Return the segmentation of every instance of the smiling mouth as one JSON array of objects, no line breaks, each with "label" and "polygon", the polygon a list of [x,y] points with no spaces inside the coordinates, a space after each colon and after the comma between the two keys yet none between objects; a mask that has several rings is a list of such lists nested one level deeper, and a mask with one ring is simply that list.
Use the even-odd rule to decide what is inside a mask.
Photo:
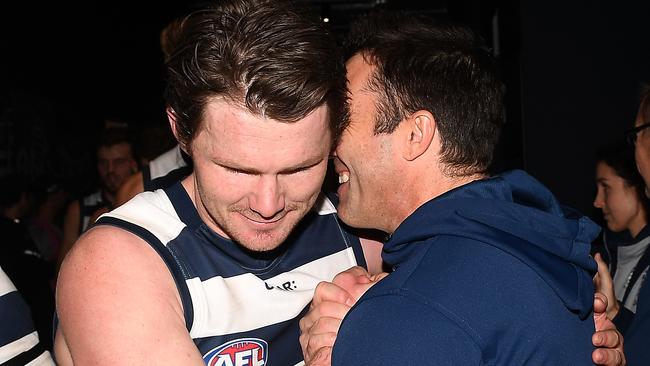
[{"label": "smiling mouth", "polygon": [[257,226],[267,227],[276,225],[286,217],[286,214],[282,215],[281,217],[275,218],[271,220],[264,220],[254,219],[247,216],[243,214],[241,214],[241,216],[254,225]]},{"label": "smiling mouth", "polygon": [[335,157],[334,162],[334,164],[335,170],[338,175],[338,182],[339,184],[343,184],[348,182],[350,178],[349,172],[346,168],[345,164],[337,157]]}]

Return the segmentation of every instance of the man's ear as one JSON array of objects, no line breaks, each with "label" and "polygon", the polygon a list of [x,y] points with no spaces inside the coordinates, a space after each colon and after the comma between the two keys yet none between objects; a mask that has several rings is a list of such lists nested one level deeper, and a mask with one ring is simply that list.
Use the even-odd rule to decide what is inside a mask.
[{"label": "man's ear", "polygon": [[179,144],[182,150],[189,155],[190,155],[186,145],[185,145],[179,137],[179,134],[177,128],[177,122],[176,124],[177,119],[176,112],[170,106],[166,106],[166,113],[171,130],[175,138]]},{"label": "man's ear", "polygon": [[436,131],[436,125],[434,117],[429,111],[423,110],[419,110],[408,117],[406,121],[404,121],[406,129],[406,147],[404,151],[404,158],[410,161],[414,160],[426,152],[432,144]]}]

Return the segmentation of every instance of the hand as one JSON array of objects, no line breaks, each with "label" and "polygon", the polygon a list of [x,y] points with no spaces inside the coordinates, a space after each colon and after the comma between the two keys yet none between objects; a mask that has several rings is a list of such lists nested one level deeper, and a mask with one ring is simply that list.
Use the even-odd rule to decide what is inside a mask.
[{"label": "hand", "polygon": [[627,365],[623,351],[623,337],[612,322],[607,316],[608,298],[601,293],[596,292],[594,302],[594,320],[596,331],[592,337],[592,343],[596,348],[592,353],[592,359],[595,364],[599,365],[618,366],[622,366]]},{"label": "hand", "polygon": [[387,275],[384,273],[372,276],[364,269],[360,267],[354,267],[337,275],[332,282],[321,282],[317,287],[309,311],[300,321],[300,342],[306,365],[315,366],[330,366],[332,347],[334,343],[343,318],[360,297],[375,283]]},{"label": "hand", "polygon": [[345,290],[353,297],[354,303],[371,287],[379,281],[388,275],[388,273],[379,273],[375,275],[370,275],[363,267],[356,266],[340,273],[333,278],[333,283]]},{"label": "hand", "polygon": [[594,257],[598,265],[598,272],[594,278],[595,289],[597,293],[601,293],[608,299],[606,312],[609,319],[614,319],[620,310],[618,302],[615,295],[613,281],[607,265],[602,258],[600,254],[597,253]]}]

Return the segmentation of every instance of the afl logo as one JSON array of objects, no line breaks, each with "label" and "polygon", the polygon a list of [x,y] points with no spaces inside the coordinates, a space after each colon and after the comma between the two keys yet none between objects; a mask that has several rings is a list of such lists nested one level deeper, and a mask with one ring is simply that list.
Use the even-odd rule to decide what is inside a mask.
[{"label": "afl logo", "polygon": [[267,350],[268,346],[267,342],[261,339],[253,338],[243,338],[230,341],[213,349],[204,355],[203,359],[206,365],[211,366],[262,366],[266,364],[268,355]]}]

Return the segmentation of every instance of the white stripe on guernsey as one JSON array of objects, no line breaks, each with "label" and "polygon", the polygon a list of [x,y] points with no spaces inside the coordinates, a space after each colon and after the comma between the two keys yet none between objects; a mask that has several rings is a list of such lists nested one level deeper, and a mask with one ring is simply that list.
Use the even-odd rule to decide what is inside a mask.
[{"label": "white stripe on guernsey", "polygon": [[38,333],[35,331],[17,340],[0,347],[0,364],[5,362],[10,359],[36,346],[39,342]]},{"label": "white stripe on guernsey", "polygon": [[35,359],[32,361],[26,364],[25,366],[54,366],[56,365],[53,360],[49,352],[50,351],[45,351]]},{"label": "white stripe on guernsey", "polygon": [[334,205],[325,195],[321,193],[318,198],[313,207],[312,210],[316,212],[320,215],[325,215],[329,214],[336,213],[337,211]]},{"label": "white stripe on guernsey", "polygon": [[0,297],[5,295],[6,294],[11,292],[16,291],[16,288],[9,278],[1,268],[0,269]]},{"label": "white stripe on guernsey", "polygon": [[[320,281],[331,281],[335,275],[355,265],[356,261],[352,247],[308,263],[288,272],[283,273],[265,281],[249,273],[228,278],[214,277],[202,282],[197,277],[186,281],[193,300],[194,319],[190,335],[195,338],[223,335],[247,331],[275,324],[295,318],[311,300],[316,286]],[[283,289],[285,284],[291,284],[291,290]],[[273,287],[270,291],[266,285]]]},{"label": "white stripe on guernsey", "polygon": [[101,216],[112,217],[133,223],[146,229],[152,233],[165,245],[170,241],[178,236],[180,232],[186,225],[181,222],[172,204],[166,194],[161,189],[154,192],[145,192],[141,193],[128,202],[112,211]]},{"label": "white stripe on guernsey", "polygon": [[[163,190],[158,190],[154,192],[145,192],[136,196],[130,201],[110,212],[101,216],[112,217],[133,223],[146,229],[152,233],[165,245],[170,241],[178,236],[180,232],[186,225],[181,222],[171,202]],[[321,194],[312,209],[320,215],[325,215],[337,212],[333,204],[325,195]]]}]

